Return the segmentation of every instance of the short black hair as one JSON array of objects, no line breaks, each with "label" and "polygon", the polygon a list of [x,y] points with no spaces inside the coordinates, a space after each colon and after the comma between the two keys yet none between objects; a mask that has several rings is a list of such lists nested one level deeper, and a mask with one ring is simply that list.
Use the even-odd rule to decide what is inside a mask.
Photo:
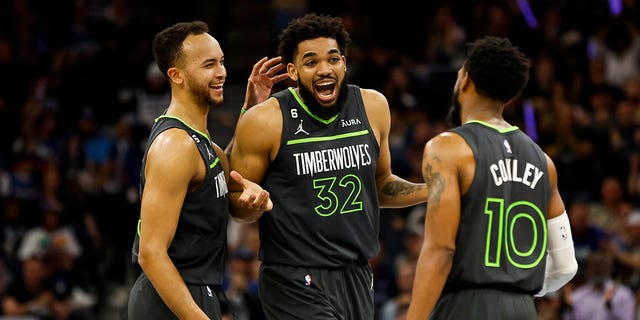
[{"label": "short black hair", "polygon": [[182,46],[185,39],[190,35],[197,35],[210,32],[207,24],[201,21],[193,21],[191,22],[180,22],[166,28],[158,33],[155,37],[152,43],[152,51],[156,62],[161,72],[167,77],[167,70],[171,67],[178,61],[182,54]]},{"label": "short black hair", "polygon": [[285,64],[293,61],[293,57],[299,43],[308,40],[322,37],[331,38],[336,40],[341,54],[346,56],[351,42],[350,35],[342,23],[342,19],[338,17],[334,17],[326,15],[319,15],[314,13],[310,13],[298,18],[292,20],[282,32],[279,37],[279,44],[278,51]]},{"label": "short black hair", "polygon": [[513,98],[523,90],[529,80],[530,66],[530,62],[524,54],[519,51],[517,47],[513,46],[509,39],[491,36],[487,36],[470,43],[467,58],[464,64],[464,68],[473,82],[478,93],[487,97],[505,102],[507,102]]}]

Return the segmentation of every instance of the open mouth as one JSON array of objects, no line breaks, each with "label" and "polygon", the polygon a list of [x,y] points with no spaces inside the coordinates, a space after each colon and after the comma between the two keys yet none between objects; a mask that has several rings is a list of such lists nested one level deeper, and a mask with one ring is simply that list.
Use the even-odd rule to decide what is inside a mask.
[{"label": "open mouth", "polygon": [[319,100],[322,102],[330,102],[335,99],[335,89],[336,85],[335,81],[331,80],[324,80],[318,82],[314,84],[314,88]]}]

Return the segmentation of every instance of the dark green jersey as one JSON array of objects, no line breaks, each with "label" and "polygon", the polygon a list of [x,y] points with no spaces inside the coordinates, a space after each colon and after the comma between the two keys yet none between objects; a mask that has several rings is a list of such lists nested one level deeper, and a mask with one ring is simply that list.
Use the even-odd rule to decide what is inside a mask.
[{"label": "dark green jersey", "polygon": [[545,274],[547,239],[547,212],[551,191],[546,158],[541,149],[525,134],[516,127],[508,129],[498,129],[487,124],[474,121],[452,130],[462,136],[472,149],[476,164],[474,177],[468,192],[462,197],[461,208],[461,217],[456,242],[456,250],[452,268],[444,291],[460,288],[488,287],[503,290],[535,294],[541,289]]},{"label": "dark green jersey", "polygon": [[[144,158],[142,164],[140,193],[144,193],[144,171],[148,149],[151,144],[158,135],[169,128],[179,128],[185,130],[193,139],[202,157],[207,170],[205,180],[193,191],[186,194],[180,214],[174,237],[168,251],[169,256],[187,284],[221,285],[223,276],[226,245],[226,234],[229,212],[228,189],[223,169],[208,136],[192,128],[180,119],[175,117],[165,115],[158,118],[152,128]],[[132,252],[133,261],[137,263],[140,230],[137,230]]]},{"label": "dark green jersey", "polygon": [[379,147],[367,118],[360,90],[357,86],[349,86],[347,97],[339,114],[328,120],[323,120],[310,112],[292,87],[274,95],[279,102],[283,118],[282,137],[279,151],[266,173],[263,183],[274,204],[273,210],[264,214],[260,220],[260,258],[266,262],[287,265],[325,268],[339,267],[356,262],[364,262],[378,253],[379,209],[375,176]]}]

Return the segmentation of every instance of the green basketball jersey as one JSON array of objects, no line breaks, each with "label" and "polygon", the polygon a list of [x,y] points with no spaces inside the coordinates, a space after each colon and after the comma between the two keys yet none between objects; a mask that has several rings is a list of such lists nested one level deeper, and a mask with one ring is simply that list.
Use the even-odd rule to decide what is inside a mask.
[{"label": "green basketball jersey", "polygon": [[473,151],[476,165],[473,181],[467,193],[462,197],[461,208],[461,217],[456,242],[456,250],[452,268],[444,291],[460,288],[488,287],[503,290],[535,294],[541,289],[545,274],[547,239],[547,212],[551,191],[546,158],[541,149],[525,134],[516,127],[508,129],[498,129],[482,122],[471,122],[451,130],[463,137]]},{"label": "green basketball jersey", "polygon": [[[190,127],[179,118],[165,115],[158,118],[152,128],[144,158],[142,164],[140,194],[144,193],[144,171],[148,149],[151,144],[158,135],[169,128],[179,128],[186,131],[193,139],[203,159],[203,164],[207,169],[204,181],[193,191],[186,194],[183,204],[174,237],[168,249],[169,256],[187,284],[214,285],[222,285],[225,262],[227,227],[229,215],[229,208],[228,189],[223,169],[208,136]],[[140,230],[137,230],[132,251],[132,259],[136,263],[138,256]]]},{"label": "green basketball jersey", "polygon": [[348,89],[348,95],[340,112],[334,117],[328,120],[321,119],[308,110],[293,88],[274,94],[279,102],[283,118],[281,145],[277,155],[267,171],[263,183],[265,189],[269,191],[274,205],[273,210],[264,214],[259,221],[261,246],[260,257],[265,262],[287,265],[317,267],[339,267],[357,262],[364,262],[378,253],[379,209],[375,176],[379,147],[366,115],[360,89],[350,85]]}]

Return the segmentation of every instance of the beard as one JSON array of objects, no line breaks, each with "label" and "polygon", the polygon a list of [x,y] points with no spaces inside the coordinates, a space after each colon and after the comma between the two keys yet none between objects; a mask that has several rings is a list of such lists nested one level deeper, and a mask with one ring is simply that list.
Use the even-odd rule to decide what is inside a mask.
[{"label": "beard", "polygon": [[207,106],[210,108],[221,105],[223,101],[223,96],[216,97],[212,97],[210,90],[209,84],[202,85],[193,78],[187,75],[189,86],[190,92],[197,106]]},{"label": "beard", "polygon": [[450,125],[452,125],[456,127],[461,125],[462,124],[461,119],[460,112],[461,114],[461,105],[459,101],[459,92],[457,89],[452,95],[452,103],[448,110],[447,119]]},{"label": "beard", "polygon": [[346,74],[340,86],[338,96],[336,102],[333,106],[328,107],[320,105],[316,99],[311,88],[306,87],[301,81],[302,80],[298,79],[297,84],[299,91],[300,96],[305,104],[308,108],[310,112],[316,115],[325,120],[330,118],[341,111],[343,109],[345,100],[346,100],[348,92],[347,79]]}]

